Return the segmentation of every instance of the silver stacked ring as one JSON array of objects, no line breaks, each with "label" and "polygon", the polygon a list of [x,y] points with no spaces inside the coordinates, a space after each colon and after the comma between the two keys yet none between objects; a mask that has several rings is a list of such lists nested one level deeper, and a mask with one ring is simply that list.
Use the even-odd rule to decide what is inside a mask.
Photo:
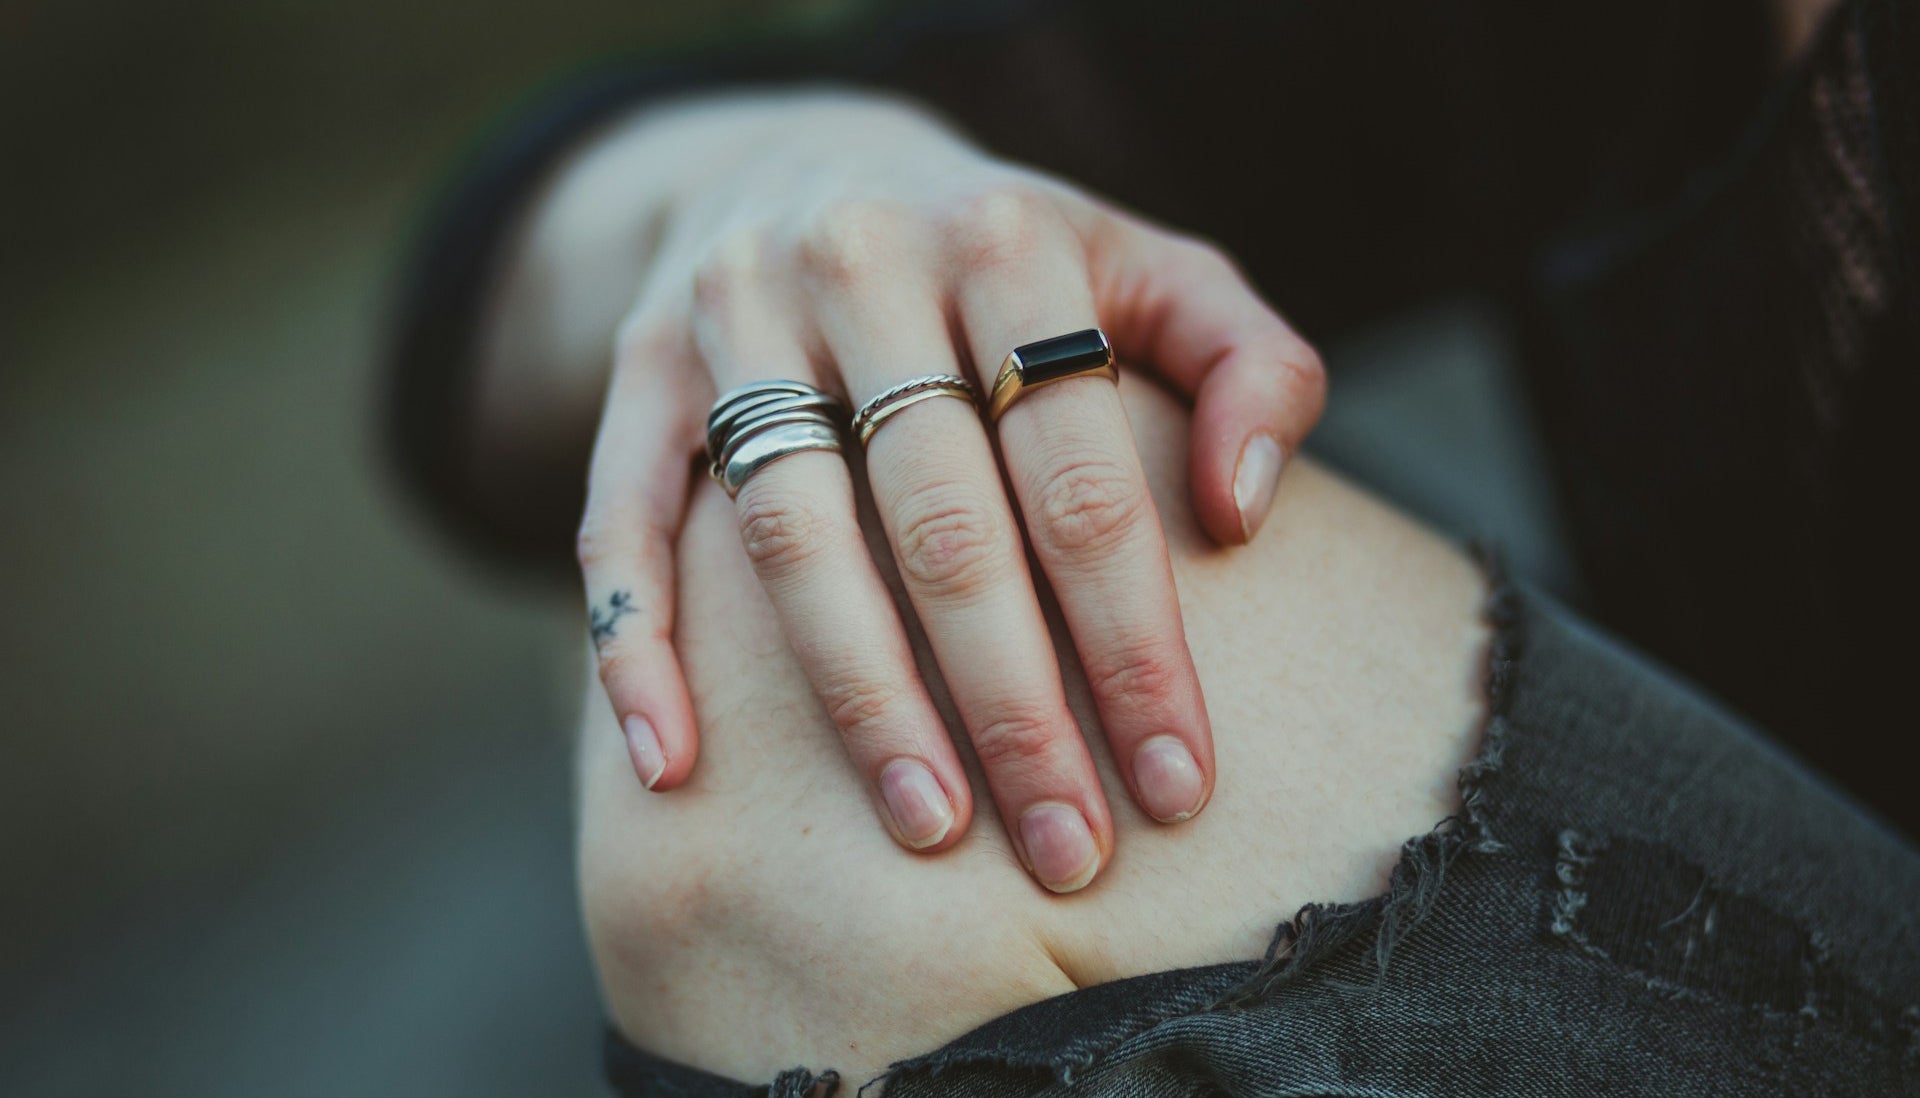
[{"label": "silver stacked ring", "polygon": [[708,418],[706,439],[710,473],[732,498],[755,472],[781,458],[810,450],[843,451],[846,406],[838,398],[799,381],[779,380],[750,383],[724,394],[714,404]]}]

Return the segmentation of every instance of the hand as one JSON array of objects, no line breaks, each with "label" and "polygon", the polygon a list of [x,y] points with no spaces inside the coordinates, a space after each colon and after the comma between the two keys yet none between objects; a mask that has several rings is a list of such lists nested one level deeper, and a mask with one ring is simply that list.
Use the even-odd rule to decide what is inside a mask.
[{"label": "hand", "polygon": [[[1321,413],[1325,382],[1318,359],[1214,248],[1152,226],[1057,181],[986,156],[921,114],[898,105],[843,97],[791,97],[672,108],[645,122],[635,144],[655,171],[679,165],[643,285],[618,338],[579,541],[601,674],[642,782],[657,791],[683,783],[694,764],[698,731],[673,647],[674,545],[713,396],[754,380],[794,379],[846,394],[852,407],[909,377],[970,373],[983,393],[1014,346],[1081,329],[1104,326],[1120,360],[1151,368],[1193,401],[1192,500],[1202,526],[1223,544],[1248,541],[1267,512],[1282,464]],[[865,474],[903,582],[1023,863],[1050,890],[1083,888],[1112,854],[1113,823],[1085,743],[1069,711],[1025,550],[1030,548],[1055,593],[1093,690],[1106,737],[1135,800],[1155,820],[1183,821],[1204,807],[1214,782],[1210,722],[1183,632],[1164,540],[1116,390],[1106,379],[1074,378],[1031,392],[990,426],[962,400],[924,400],[885,423],[858,464],[819,450],[789,456],[757,472],[735,499],[743,544],[799,657],[895,839],[912,850],[942,850],[966,831],[972,808],[967,775],[911,657],[907,632],[856,523],[854,476]]]}]

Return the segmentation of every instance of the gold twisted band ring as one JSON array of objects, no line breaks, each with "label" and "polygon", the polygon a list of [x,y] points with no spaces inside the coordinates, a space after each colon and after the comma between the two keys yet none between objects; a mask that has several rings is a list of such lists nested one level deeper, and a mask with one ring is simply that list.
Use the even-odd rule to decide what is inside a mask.
[{"label": "gold twisted band ring", "polygon": [[966,378],[951,374],[934,374],[908,380],[883,391],[865,402],[852,418],[852,432],[864,449],[882,423],[906,408],[925,400],[940,397],[955,397],[976,404],[976,390]]}]

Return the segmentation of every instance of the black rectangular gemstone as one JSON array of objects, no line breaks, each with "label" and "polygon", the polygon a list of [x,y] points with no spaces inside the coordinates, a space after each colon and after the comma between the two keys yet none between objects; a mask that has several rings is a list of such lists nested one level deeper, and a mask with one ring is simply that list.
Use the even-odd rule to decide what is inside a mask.
[{"label": "black rectangular gemstone", "polygon": [[1107,365],[1111,360],[1110,349],[1100,329],[1089,329],[1020,346],[1015,353],[1021,364],[1022,383],[1031,386]]}]

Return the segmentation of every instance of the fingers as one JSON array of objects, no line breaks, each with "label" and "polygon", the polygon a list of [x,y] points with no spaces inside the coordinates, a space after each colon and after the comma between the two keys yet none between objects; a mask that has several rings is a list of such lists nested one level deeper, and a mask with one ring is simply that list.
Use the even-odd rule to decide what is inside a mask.
[{"label": "fingers", "polygon": [[[783,457],[750,476],[734,499],[743,545],[781,620],[790,644],[842,736],[852,761],[868,781],[883,819],[896,840],[911,850],[936,850],[955,842],[970,822],[971,802],[966,776],[945,727],[918,674],[903,625],[860,532],[849,471],[842,455],[816,450]],[[768,288],[751,256],[724,257],[697,278],[693,313],[696,343],[720,391],[759,380],[786,379],[817,383],[791,312]]]},{"label": "fingers", "polygon": [[1223,545],[1249,542],[1269,512],[1282,466],[1318,421],[1325,404],[1326,380],[1320,358],[1247,283],[1229,259],[1211,246],[1087,207],[1084,236],[1089,240],[1096,296],[1119,358],[1149,365],[1192,399],[1194,406],[1190,461],[1195,511],[1204,529]]},{"label": "fingers", "polygon": [[600,678],[626,740],[635,774],[646,788],[663,792],[686,780],[697,755],[697,732],[683,674],[673,643],[675,573],[672,553],[685,504],[697,398],[672,387],[683,384],[688,371],[662,366],[688,357],[684,328],[641,322],[623,332],[591,467],[587,501],[576,546],[589,604],[589,628]]},{"label": "fingers", "polygon": [[[816,364],[830,358],[860,400],[910,377],[954,372],[953,323],[982,381],[1014,346],[1106,323],[1120,354],[1149,361],[1195,399],[1194,484],[1201,523],[1222,542],[1250,539],[1270,507],[1281,466],[1319,415],[1325,385],[1316,357],[1214,252],[1026,182],[1002,182],[932,220],[872,202],[815,213],[811,234],[776,247],[785,276],[775,277],[750,236],[712,251],[692,278],[692,349],[717,391],[780,377],[817,384]],[[1046,887],[1066,892],[1086,885],[1111,855],[1114,828],[1088,751],[1071,716],[1014,516],[996,472],[990,433],[963,401],[925,398],[891,419],[870,445],[868,474],[896,560],[1023,861]],[[1058,597],[1120,770],[1138,804],[1158,820],[1182,820],[1201,810],[1212,792],[1214,763],[1208,716],[1183,631],[1165,542],[1116,391],[1106,379],[1071,378],[1030,391],[1004,414],[996,430],[1028,541]],[[744,547],[894,836],[911,849],[940,849],[965,831],[971,808],[964,772],[914,665],[904,628],[860,535],[849,471],[838,457],[817,450],[786,455],[751,474],[735,499]],[[639,773],[655,789],[681,781],[692,762],[695,734],[671,646],[671,536],[684,503],[685,477],[660,474],[690,448],[683,400],[623,394],[617,381],[581,540],[604,670]],[[796,258],[813,308],[805,311],[785,261]]]},{"label": "fingers", "polygon": [[[977,407],[967,401],[936,397],[907,407],[872,434],[866,456],[867,478],[902,577],[1020,857],[1039,882],[1053,891],[1072,892],[1091,881],[1112,851],[1112,822],[1090,754],[1069,709],[1048,630],[1025,561],[1018,532]],[[812,244],[803,270],[826,343],[856,403],[913,376],[960,371],[929,265],[906,262],[914,233],[882,210],[849,211]]]},{"label": "fingers", "polygon": [[[1164,538],[1116,389],[1105,378],[1071,378],[1033,390],[1008,409],[997,424],[1002,451],[1034,551],[1052,584],[1085,668],[1109,743],[1138,804],[1157,820],[1184,820],[1200,810],[1210,794],[1213,770],[1211,733],[1196,671],[1187,647]],[[962,236],[968,268],[957,292],[960,321],[981,378],[991,378],[1014,346],[1098,325],[1083,248],[1053,208],[1015,193],[974,219]]]}]

